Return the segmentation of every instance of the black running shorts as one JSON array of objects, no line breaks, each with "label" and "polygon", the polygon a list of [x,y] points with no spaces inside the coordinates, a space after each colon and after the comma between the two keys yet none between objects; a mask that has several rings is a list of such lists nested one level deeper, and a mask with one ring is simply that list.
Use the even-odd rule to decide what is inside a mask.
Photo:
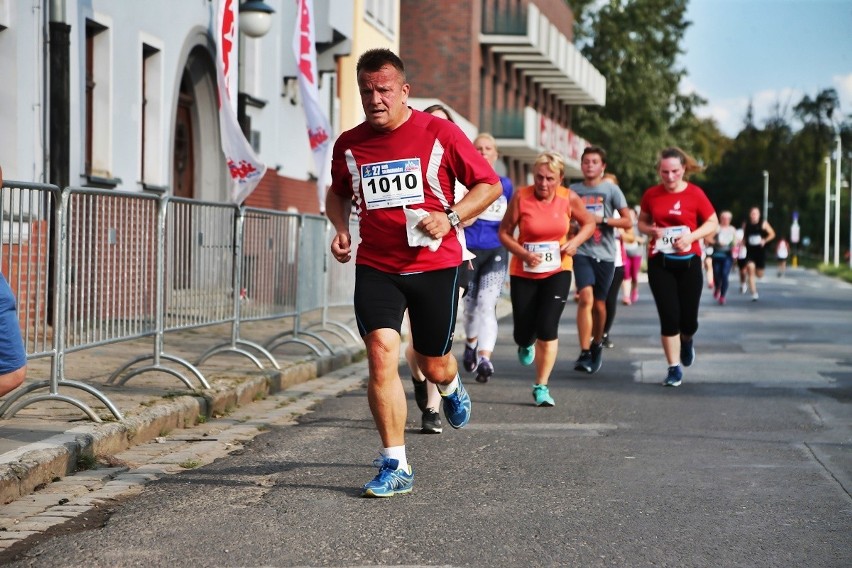
[{"label": "black running shorts", "polygon": [[362,337],[377,329],[388,328],[400,332],[404,313],[408,308],[414,349],[419,354],[432,357],[443,356],[451,350],[457,314],[460,271],[459,267],[401,275],[388,273],[363,265],[357,265],[354,304],[357,326]]}]

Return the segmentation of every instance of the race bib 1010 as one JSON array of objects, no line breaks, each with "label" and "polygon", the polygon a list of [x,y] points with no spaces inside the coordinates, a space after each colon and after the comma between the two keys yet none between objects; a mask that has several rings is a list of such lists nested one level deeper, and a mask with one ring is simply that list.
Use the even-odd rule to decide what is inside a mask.
[{"label": "race bib 1010", "polygon": [[422,172],[419,158],[405,159],[361,165],[362,193],[366,206],[369,210],[419,204],[424,202],[424,191],[422,179]]}]

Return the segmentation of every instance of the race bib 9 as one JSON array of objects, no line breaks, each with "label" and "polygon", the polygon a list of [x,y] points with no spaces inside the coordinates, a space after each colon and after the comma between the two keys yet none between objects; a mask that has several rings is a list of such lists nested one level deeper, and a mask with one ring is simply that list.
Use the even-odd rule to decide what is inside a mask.
[{"label": "race bib 9", "polygon": [[554,271],[561,267],[561,253],[558,241],[541,242],[525,243],[523,245],[527,251],[540,255],[541,263],[533,267],[524,262],[523,267],[525,272],[536,273],[542,273]]},{"label": "race bib 9", "polygon": [[657,253],[672,254],[676,252],[674,248],[674,242],[683,235],[688,234],[689,230],[687,226],[677,226],[673,227],[665,227],[663,236],[657,239],[655,243],[655,249]]},{"label": "race bib 9", "polygon": [[361,165],[362,194],[368,210],[419,204],[424,202],[424,192],[419,158],[407,159]]}]

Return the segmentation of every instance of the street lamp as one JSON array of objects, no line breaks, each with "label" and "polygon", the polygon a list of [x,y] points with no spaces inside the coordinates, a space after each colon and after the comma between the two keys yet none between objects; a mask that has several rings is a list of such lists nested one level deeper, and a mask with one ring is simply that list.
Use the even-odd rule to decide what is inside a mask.
[{"label": "street lamp", "polygon": [[836,148],[835,171],[835,233],[834,266],[839,267],[840,231],[840,211],[841,171],[841,139],[839,129],[836,135]]},{"label": "street lamp", "polygon": [[824,159],[826,168],[825,185],[825,205],[824,228],[824,253],[823,264],[828,265],[829,259],[830,237],[830,212],[831,190],[831,159],[827,155]]},{"label": "street lamp", "polygon": [[768,188],[769,172],[765,170],[763,172],[764,184],[763,207],[763,221],[767,223],[768,217]]},{"label": "street lamp", "polygon": [[264,36],[270,30],[272,23],[272,14],[276,11],[261,0],[247,0],[239,5],[239,27],[241,31],[250,37],[256,38]]}]

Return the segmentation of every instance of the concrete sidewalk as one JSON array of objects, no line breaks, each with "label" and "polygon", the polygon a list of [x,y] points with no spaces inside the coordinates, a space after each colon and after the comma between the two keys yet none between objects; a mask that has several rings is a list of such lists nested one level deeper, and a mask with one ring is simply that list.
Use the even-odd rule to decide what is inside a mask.
[{"label": "concrete sidewalk", "polygon": [[[94,423],[76,406],[58,401],[40,402],[24,408],[13,417],[0,421],[0,504],[10,503],[78,470],[78,461],[96,458],[108,463],[111,456],[129,448],[147,443],[169,432],[193,426],[208,419],[227,415],[233,408],[246,406],[268,394],[275,393],[347,366],[366,357],[363,344],[332,326],[338,332],[320,334],[334,349],[334,353],[318,356],[308,347],[298,344],[284,345],[272,351],[282,369],[276,370],[264,360],[265,368],[261,369],[243,355],[225,354],[208,359],[199,368],[212,387],[204,390],[200,384],[192,390],[171,374],[155,371],[137,375],[122,385],[107,384],[112,373],[136,357],[153,353],[153,338],[118,343],[68,354],[65,358],[66,379],[79,381],[97,388],[121,411],[125,419],[120,422],[95,398],[77,389],[70,389],[67,394],[84,401],[96,411],[104,422]],[[164,352],[193,362],[209,348],[229,340],[232,331],[229,324],[168,333],[164,341]],[[241,327],[242,339],[262,344],[268,339],[292,327],[289,322],[249,322]],[[50,361],[41,359],[29,362],[27,384],[49,378]],[[331,310],[328,319],[344,324],[357,333],[351,306]],[[512,313],[508,294],[498,300],[497,318]],[[455,336],[457,342],[464,339],[463,310],[460,304]],[[302,327],[316,331],[317,321],[303,320]],[[178,365],[168,364],[190,378],[190,374]]]},{"label": "concrete sidewalk", "polygon": [[[272,350],[281,370],[277,370],[263,357],[258,357],[265,367],[261,369],[247,357],[232,353],[218,354],[197,366],[212,388],[205,389],[187,369],[168,361],[161,361],[190,379],[194,385],[193,390],[169,372],[153,371],[134,376],[123,385],[107,384],[112,373],[138,356],[154,354],[154,338],[129,341],[65,354],[65,378],[92,386],[105,395],[121,412],[124,419],[120,421],[95,397],[79,389],[60,388],[60,393],[86,402],[104,422],[94,422],[75,405],[56,400],[38,402],[23,408],[15,415],[0,422],[0,504],[9,503],[77,470],[79,461],[112,455],[133,446],[143,444],[171,431],[192,426],[209,418],[225,415],[236,407],[247,405],[269,393],[277,392],[351,364],[364,356],[363,343],[335,326],[329,326],[337,332],[321,332],[317,326],[310,329],[332,346],[331,354],[318,342],[302,335],[302,339],[316,345],[321,356],[303,344],[290,342]],[[164,353],[193,362],[209,348],[230,341],[231,325],[220,325],[169,333],[164,338]],[[241,328],[242,338],[260,344],[282,332],[292,329],[292,322],[286,321],[245,322]],[[45,358],[29,361],[26,385],[49,379],[51,362]],[[328,318],[353,328],[351,307],[331,311]],[[303,319],[302,330],[320,322],[318,313],[315,321]],[[144,360],[133,368],[152,363]],[[46,394],[45,389],[27,395]]]}]

